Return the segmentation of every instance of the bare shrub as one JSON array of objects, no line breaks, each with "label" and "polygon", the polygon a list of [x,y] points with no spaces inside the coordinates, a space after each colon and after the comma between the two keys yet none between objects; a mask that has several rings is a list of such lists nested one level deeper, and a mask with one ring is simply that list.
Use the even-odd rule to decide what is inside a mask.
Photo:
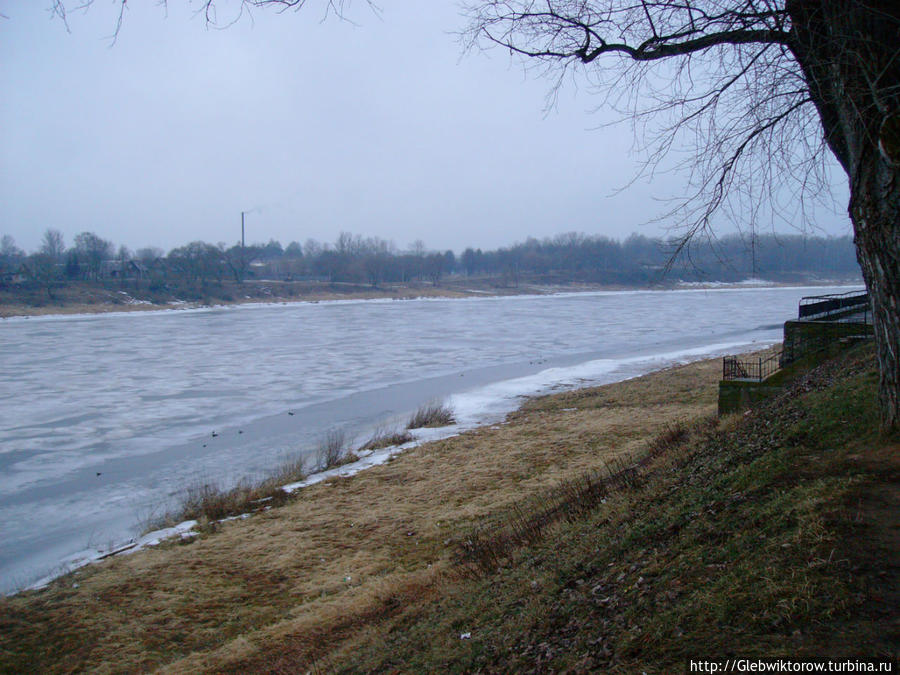
[{"label": "bare shrub", "polygon": [[451,425],[455,422],[455,418],[452,409],[442,402],[433,402],[422,406],[416,411],[410,419],[407,425],[407,429],[414,429],[430,427],[439,427]]},{"label": "bare shrub", "polygon": [[685,441],[689,435],[690,430],[686,424],[680,420],[667,424],[662,432],[657,435],[650,443],[650,454],[653,455],[665,452],[670,449],[677,446]]},{"label": "bare shrub", "polygon": [[318,470],[324,470],[339,466],[346,452],[346,435],[343,429],[331,429],[325,435],[320,442],[316,452],[316,466]]},{"label": "bare shrub", "polygon": [[282,485],[304,480],[307,476],[306,458],[300,454],[292,457],[285,458],[282,462],[270,475],[269,481]]},{"label": "bare shrub", "polygon": [[230,488],[224,488],[215,481],[199,480],[187,486],[179,497],[177,508],[160,515],[153,511],[146,517],[141,519],[141,530],[145,532],[170,527],[187,520],[196,520],[205,526],[225,518],[251,513],[269,507],[284,504],[291,496],[282,489],[283,484],[301,481],[307,477],[304,457],[296,456],[285,460],[265,478],[256,482],[244,479]]},{"label": "bare shrub", "polygon": [[243,480],[230,489],[225,489],[214,483],[198,482],[190,486],[185,490],[178,513],[179,520],[197,520],[202,524],[212,523],[226,518],[254,512],[272,506],[283,504],[290,496],[281,489],[281,481],[270,478],[255,484]]},{"label": "bare shrub", "polygon": [[249,486],[241,482],[230,490],[225,490],[215,483],[199,481],[185,488],[181,504],[181,513],[184,519],[209,520],[209,521],[218,520],[231,515],[234,510],[228,507],[236,502],[245,501]]}]

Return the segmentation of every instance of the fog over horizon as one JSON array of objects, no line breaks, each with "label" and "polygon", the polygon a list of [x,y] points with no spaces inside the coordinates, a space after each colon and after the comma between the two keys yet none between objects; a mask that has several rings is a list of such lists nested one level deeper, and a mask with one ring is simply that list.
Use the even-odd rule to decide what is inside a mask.
[{"label": "fog over horizon", "polygon": [[[684,193],[685,177],[676,172],[655,174],[620,191],[642,167],[628,123],[607,127],[615,118],[577,77],[562,84],[554,106],[546,106],[553,82],[529,73],[500,50],[464,54],[454,33],[463,27],[455,3],[383,3],[380,15],[358,2],[351,9],[350,22],[328,17],[314,3],[299,12],[256,11],[224,30],[209,29],[188,2],[129,4],[118,40],[110,44],[116,16],[114,4],[102,2],[69,16],[69,30],[48,12],[49,2],[16,3],[0,0],[0,129],[0,234],[10,234],[25,251],[36,251],[46,228],[60,230],[69,246],[77,233],[88,231],[132,249],[153,246],[168,250],[195,240],[232,244],[240,239],[241,211],[246,212],[247,242],[334,241],[341,231],[393,241],[400,250],[421,239],[432,250],[492,249],[570,231],[622,240],[633,232],[651,237],[666,236],[665,223],[647,224],[666,210],[665,200]],[[816,209],[808,222],[774,225],[778,232],[849,235],[844,183],[837,179],[836,212]],[[732,232],[734,226],[719,222],[718,232]]]}]

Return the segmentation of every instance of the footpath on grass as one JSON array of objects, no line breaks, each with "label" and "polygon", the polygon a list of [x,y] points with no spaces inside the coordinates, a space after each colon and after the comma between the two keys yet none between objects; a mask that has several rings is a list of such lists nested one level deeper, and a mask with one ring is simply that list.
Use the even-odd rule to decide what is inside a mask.
[{"label": "footpath on grass", "polygon": [[875,371],[871,352],[863,347],[808,373],[776,399],[745,415],[714,418],[719,359],[682,366],[616,384],[533,399],[504,423],[411,449],[383,466],[302,489],[283,505],[245,520],[209,526],[200,536],[93,566],[53,582],[47,589],[4,599],[0,605],[0,668],[5,672],[399,672],[682,672],[688,657],[895,657],[899,639],[898,439],[880,437],[874,403]]}]

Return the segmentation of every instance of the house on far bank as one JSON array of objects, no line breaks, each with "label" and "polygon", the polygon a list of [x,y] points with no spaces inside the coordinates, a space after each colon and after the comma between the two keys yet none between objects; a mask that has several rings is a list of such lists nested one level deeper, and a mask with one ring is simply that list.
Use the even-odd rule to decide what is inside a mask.
[{"label": "house on far bank", "polygon": [[27,264],[23,262],[15,268],[9,268],[0,272],[0,283],[12,283],[17,284],[26,282],[31,274],[31,270]]},{"label": "house on far bank", "polygon": [[99,279],[126,280],[142,280],[147,277],[148,273],[147,267],[141,262],[133,260],[122,261],[120,260],[107,260],[102,262],[99,272]]}]

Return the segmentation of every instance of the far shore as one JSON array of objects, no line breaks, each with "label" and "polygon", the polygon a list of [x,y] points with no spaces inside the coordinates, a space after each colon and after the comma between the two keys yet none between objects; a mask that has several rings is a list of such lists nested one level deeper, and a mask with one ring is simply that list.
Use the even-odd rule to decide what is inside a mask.
[{"label": "far shore", "polygon": [[331,292],[324,290],[301,297],[271,296],[262,298],[252,297],[243,299],[229,300],[218,299],[212,302],[194,301],[175,301],[156,303],[146,301],[104,302],[60,304],[49,304],[38,306],[19,304],[0,304],[0,318],[8,318],[16,316],[39,316],[85,314],[96,314],[118,312],[138,312],[194,309],[206,307],[227,306],[250,304],[281,304],[343,300],[392,299],[400,300],[424,297],[467,297],[475,294],[457,292],[447,289],[422,289],[415,292],[404,292],[393,289],[373,289],[369,291]]},{"label": "far shore", "polygon": [[254,281],[237,288],[246,292],[243,297],[212,297],[203,299],[183,300],[175,298],[158,301],[142,299],[147,295],[126,287],[122,289],[116,286],[86,290],[80,288],[72,297],[40,298],[37,303],[24,302],[7,294],[0,297],[0,319],[21,316],[37,316],[193,309],[197,308],[249,304],[281,304],[343,300],[364,300],[379,299],[406,300],[422,298],[456,298],[546,294],[550,293],[607,290],[621,290],[623,287],[605,286],[593,284],[549,285],[523,284],[515,286],[492,286],[488,284],[447,283],[437,286],[429,284],[393,284],[374,287],[357,284],[323,283],[287,284],[283,282]]},{"label": "far shore", "polygon": [[781,281],[753,280],[738,282],[675,282],[650,286],[629,286],[589,283],[542,283],[524,282],[506,285],[499,284],[496,279],[448,279],[439,285],[425,284],[388,284],[375,287],[358,284],[317,282],[286,282],[259,280],[217,289],[215,294],[202,293],[200,298],[155,297],[148,291],[120,285],[81,285],[58,292],[53,299],[40,294],[28,295],[7,289],[0,291],[0,318],[177,310],[248,304],[286,304],[343,300],[408,300],[424,298],[462,298],[609,291],[713,289],[727,287],[735,288],[861,284],[860,280],[800,280],[788,282]]}]

